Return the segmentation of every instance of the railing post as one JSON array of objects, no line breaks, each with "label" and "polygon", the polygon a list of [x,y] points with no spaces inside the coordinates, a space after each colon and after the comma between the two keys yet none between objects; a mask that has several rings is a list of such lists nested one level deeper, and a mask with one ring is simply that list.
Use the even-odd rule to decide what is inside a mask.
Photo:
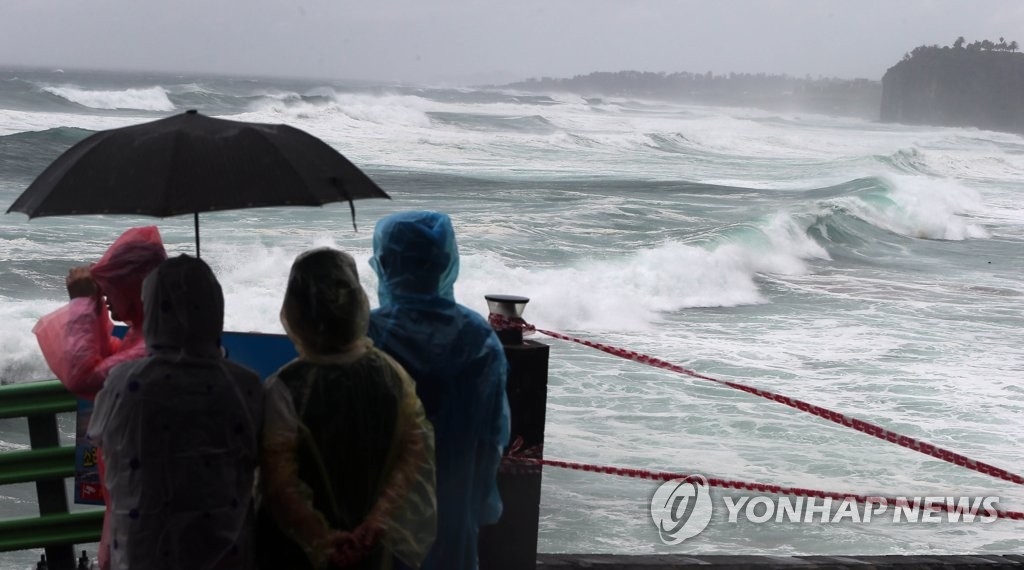
[{"label": "railing post", "polygon": [[[68,505],[64,478],[52,478],[36,480],[36,488],[40,515],[63,514],[68,513]],[[31,449],[38,449],[52,447],[58,447],[60,442],[56,416],[53,412],[27,416]],[[45,551],[48,568],[57,570],[62,569],[71,569],[75,567],[74,546],[70,544],[45,546]]]},{"label": "railing post", "polygon": [[[503,504],[503,513],[498,523],[481,528],[479,544],[479,566],[481,570],[531,570],[536,567],[540,500],[542,477],[541,466],[522,465],[498,471],[498,485]],[[511,439],[522,438],[518,453],[526,456],[541,458],[545,426],[549,345],[522,339],[522,330],[506,329],[498,331],[509,365],[507,392],[511,416]],[[500,295],[487,295],[491,312],[507,317],[520,317],[528,298]]]}]

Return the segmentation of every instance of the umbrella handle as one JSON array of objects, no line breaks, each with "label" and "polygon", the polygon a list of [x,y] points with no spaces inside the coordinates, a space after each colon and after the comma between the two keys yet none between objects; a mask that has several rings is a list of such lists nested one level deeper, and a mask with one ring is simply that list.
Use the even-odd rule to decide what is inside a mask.
[{"label": "umbrella handle", "polygon": [[349,203],[353,227],[354,231],[358,231],[356,224],[354,203],[347,189],[340,179],[332,176],[330,179],[331,183],[338,188],[342,195]]}]

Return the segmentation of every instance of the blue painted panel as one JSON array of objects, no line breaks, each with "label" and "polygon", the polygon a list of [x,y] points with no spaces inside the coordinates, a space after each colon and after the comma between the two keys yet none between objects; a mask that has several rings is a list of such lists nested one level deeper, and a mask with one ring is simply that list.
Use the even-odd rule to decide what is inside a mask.
[{"label": "blue painted panel", "polygon": [[[256,333],[224,332],[221,341],[228,358],[253,370],[264,380],[298,355],[294,346],[285,335]],[[84,504],[103,504],[96,461],[97,449],[86,441],[85,437],[93,402],[79,400],[77,419],[76,450],[75,503]],[[114,335],[121,338],[126,334],[127,326],[119,325],[114,327]]]},{"label": "blue painted panel", "polygon": [[287,363],[298,356],[295,347],[286,335],[254,333],[226,332],[222,336],[222,345],[226,352],[227,358],[250,368],[258,373],[263,381]]},{"label": "blue painted panel", "polygon": [[[225,331],[222,335],[222,344],[228,358],[257,372],[260,376],[264,380],[285,364],[294,359],[297,355],[296,349],[286,335],[276,334],[234,332]],[[114,327],[114,335],[122,339],[128,327],[119,325]]]}]

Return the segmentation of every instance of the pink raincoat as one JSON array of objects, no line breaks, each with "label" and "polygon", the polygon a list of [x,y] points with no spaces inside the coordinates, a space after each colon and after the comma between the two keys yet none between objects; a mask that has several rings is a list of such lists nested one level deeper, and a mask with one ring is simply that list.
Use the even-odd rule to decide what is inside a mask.
[{"label": "pink raincoat", "polygon": [[[65,306],[41,318],[33,329],[47,364],[66,388],[78,398],[92,401],[100,390],[109,372],[120,363],[144,357],[146,352],[142,328],[143,321],[142,284],[145,277],[167,258],[157,226],[130,228],[115,241],[97,263],[90,268],[90,273],[102,296],[74,298]],[[112,336],[113,324],[108,315],[103,295],[120,311],[118,316],[130,326],[123,340]],[[98,554],[100,569],[109,569],[109,501]],[[100,480],[104,480],[104,465],[102,459],[98,464]]]},{"label": "pink raincoat", "polygon": [[99,391],[109,371],[117,364],[144,356],[146,350],[141,329],[143,312],[141,296],[142,280],[167,257],[156,225],[129,229],[116,240],[98,262],[91,267],[90,272],[102,294],[124,313],[119,315],[130,326],[124,340],[111,336],[112,324],[101,296],[73,299],[65,306],[41,318],[32,330],[36,335],[45,360],[59,380],[77,397],[91,401]]}]

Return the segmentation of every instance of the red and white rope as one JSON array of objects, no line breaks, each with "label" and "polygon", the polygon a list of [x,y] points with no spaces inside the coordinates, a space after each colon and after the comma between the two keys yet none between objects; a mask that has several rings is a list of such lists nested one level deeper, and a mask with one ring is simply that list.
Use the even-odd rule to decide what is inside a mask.
[{"label": "red and white rope", "polygon": [[496,329],[521,328],[525,331],[536,331],[551,337],[584,345],[625,359],[720,384],[785,405],[872,436],[965,468],[1016,484],[1024,485],[1024,477],[993,465],[972,459],[944,448],[903,435],[874,424],[816,405],[780,394],[735,382],[726,381],[707,376],[655,357],[605,344],[569,336],[556,332],[537,328],[520,318],[511,318],[492,313],[489,318],[490,324]]},{"label": "red and white rope", "polygon": [[[883,500],[888,504],[897,505],[906,504],[913,507],[906,498],[863,495],[833,492],[814,489],[730,480],[715,478],[707,478],[708,485],[717,487],[766,493],[790,495],[802,497],[829,498],[839,500],[853,500],[860,503],[879,502]],[[504,458],[503,463],[527,465],[543,465],[566,469],[659,481],[665,481],[692,476],[687,474],[590,464],[558,460],[534,458],[509,455]],[[924,509],[964,514],[959,505],[953,506],[941,503],[919,505]],[[994,517],[1013,520],[1024,520],[1024,512],[1017,511],[995,510]]]}]

